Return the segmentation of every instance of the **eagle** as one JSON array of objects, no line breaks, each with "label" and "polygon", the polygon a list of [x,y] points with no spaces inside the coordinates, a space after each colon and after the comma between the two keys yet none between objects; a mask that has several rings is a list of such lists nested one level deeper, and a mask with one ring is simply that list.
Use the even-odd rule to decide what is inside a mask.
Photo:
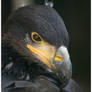
[{"label": "eagle", "polygon": [[12,12],[12,13],[6,22],[2,32],[2,92],[81,92],[81,90],[79,86],[72,78],[72,66],[68,50],[69,48],[69,38],[67,30],[63,20],[56,11],[56,10],[48,6],[40,5],[27,5],[29,6],[22,7]]}]

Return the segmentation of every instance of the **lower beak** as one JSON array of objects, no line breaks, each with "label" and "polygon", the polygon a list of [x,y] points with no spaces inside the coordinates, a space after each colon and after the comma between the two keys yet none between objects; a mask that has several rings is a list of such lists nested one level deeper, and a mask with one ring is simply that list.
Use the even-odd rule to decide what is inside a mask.
[{"label": "lower beak", "polygon": [[[68,83],[72,76],[72,66],[68,52],[67,48],[63,46],[61,46],[56,53],[55,57],[56,58],[53,62],[53,63],[55,67],[55,72],[58,78],[61,83],[62,85],[63,83],[62,87],[65,87]],[[59,59],[57,58],[56,57],[59,57]],[[58,53],[60,54],[57,54]],[[60,60],[60,58],[61,58],[61,59]]]},{"label": "lower beak", "polygon": [[29,44],[27,44],[27,48],[37,56],[38,59],[39,57],[40,61],[42,61],[47,67],[48,65],[48,69],[52,71],[50,72],[53,72],[58,79],[60,83],[61,85],[62,83],[62,87],[66,86],[70,79],[71,79],[72,75],[72,66],[68,52],[67,48],[65,46],[61,46],[56,52],[56,49],[51,46],[52,45],[45,44],[42,46],[38,48],[34,47]]}]

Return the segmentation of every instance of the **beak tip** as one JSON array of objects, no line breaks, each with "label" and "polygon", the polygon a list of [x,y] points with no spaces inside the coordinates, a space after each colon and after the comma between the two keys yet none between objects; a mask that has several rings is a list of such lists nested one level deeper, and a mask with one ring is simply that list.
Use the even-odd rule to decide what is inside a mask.
[{"label": "beak tip", "polygon": [[58,50],[58,51],[63,58],[63,61],[61,60],[57,62],[56,60],[55,62],[56,72],[57,72],[60,83],[62,88],[63,88],[68,84],[70,79],[71,79],[72,75],[72,66],[69,54],[67,48],[63,46],[61,46]]}]

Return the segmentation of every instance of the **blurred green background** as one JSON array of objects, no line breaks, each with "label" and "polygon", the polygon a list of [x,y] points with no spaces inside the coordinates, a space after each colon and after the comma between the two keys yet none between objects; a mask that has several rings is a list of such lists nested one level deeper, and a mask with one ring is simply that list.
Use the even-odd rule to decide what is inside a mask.
[{"label": "blurred green background", "polygon": [[[73,66],[73,79],[76,80],[83,90],[83,92],[90,92],[90,65],[91,67],[90,62],[90,32],[91,34],[90,29],[90,2],[92,1],[88,0],[53,0],[54,2],[54,7],[57,11],[62,17],[64,21],[68,31],[70,38],[70,46],[69,50]],[[12,5],[11,1],[14,1],[12,0],[2,0],[2,25],[4,24],[10,14],[11,14],[12,10]],[[34,0],[34,2],[38,4],[42,4],[44,0]],[[18,1],[20,0],[16,0]]]}]

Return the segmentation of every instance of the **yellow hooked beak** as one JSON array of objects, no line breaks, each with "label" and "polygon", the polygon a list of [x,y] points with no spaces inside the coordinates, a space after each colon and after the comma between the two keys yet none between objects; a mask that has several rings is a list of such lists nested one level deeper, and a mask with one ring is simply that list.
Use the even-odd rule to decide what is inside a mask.
[{"label": "yellow hooked beak", "polygon": [[46,42],[44,42],[38,46],[32,46],[31,44],[27,44],[27,48],[34,54],[38,57],[36,58],[38,58],[47,66],[51,69],[54,68],[53,60],[55,59],[57,61],[61,61],[64,59],[58,55],[60,54],[58,52],[56,57],[55,55],[56,51],[56,48],[55,47],[51,45]]},{"label": "yellow hooked beak", "polygon": [[[44,42],[40,44],[35,46],[36,45],[32,46],[31,44],[27,44],[27,48],[34,54],[37,56],[37,60],[38,59],[43,63],[51,70],[54,72],[52,73],[55,73],[58,78],[61,82],[66,79],[66,83],[64,83],[64,86],[68,83],[72,76],[72,66],[70,58],[68,52],[67,48],[64,46],[62,46],[57,49],[53,46],[47,43],[48,42]],[[64,76],[66,77],[61,77]]]},{"label": "yellow hooked beak", "polygon": [[[61,45],[63,46],[60,46],[57,50],[56,47],[52,45],[47,42],[46,43],[38,33],[33,32],[31,36],[32,40],[34,43],[30,42],[30,39],[28,42],[26,46],[31,53],[38,59],[41,60],[38,62],[41,62],[49,68],[58,78],[61,83],[61,84],[65,84],[63,86],[67,85],[67,84],[71,78],[72,76],[72,66],[69,54],[67,48],[65,46]],[[67,81],[64,81],[65,80]]]}]

